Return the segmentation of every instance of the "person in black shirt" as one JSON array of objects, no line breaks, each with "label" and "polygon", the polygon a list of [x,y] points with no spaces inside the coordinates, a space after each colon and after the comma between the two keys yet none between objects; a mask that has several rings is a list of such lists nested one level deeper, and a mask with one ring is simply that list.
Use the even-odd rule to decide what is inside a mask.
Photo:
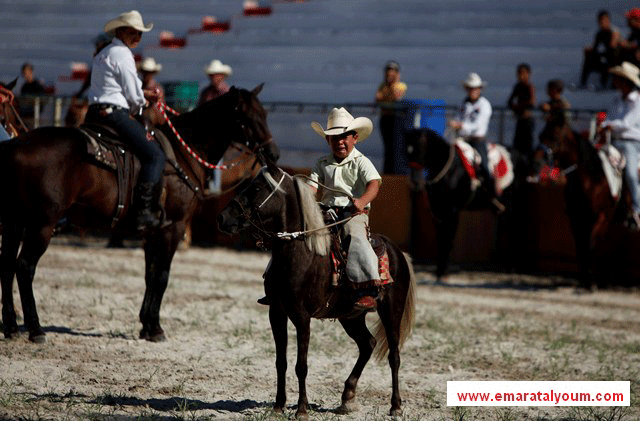
[{"label": "person in black shirt", "polygon": [[595,35],[593,44],[585,48],[584,53],[584,60],[582,68],[580,84],[582,88],[586,88],[589,75],[593,72],[599,73],[600,77],[600,84],[603,89],[608,86],[609,74],[608,69],[616,64],[618,47],[620,40],[620,34],[616,29],[612,27],[609,13],[605,10],[600,10],[597,16],[599,29]]}]

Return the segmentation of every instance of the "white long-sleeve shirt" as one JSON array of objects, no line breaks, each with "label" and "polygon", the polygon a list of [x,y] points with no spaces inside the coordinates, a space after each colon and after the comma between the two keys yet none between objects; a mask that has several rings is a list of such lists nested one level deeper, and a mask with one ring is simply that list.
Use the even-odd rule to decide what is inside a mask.
[{"label": "white long-sleeve shirt", "polygon": [[618,98],[608,112],[607,118],[602,124],[603,127],[610,127],[612,130],[612,139],[622,139],[640,141],[640,90],[634,90],[628,94],[626,98]]},{"label": "white long-sleeve shirt", "polygon": [[464,137],[485,137],[488,130],[490,118],[492,114],[492,107],[490,103],[485,97],[481,96],[475,102],[465,101],[459,112],[458,119],[462,125],[457,135]]},{"label": "white long-sleeve shirt", "polygon": [[88,97],[90,103],[106,103],[129,109],[136,114],[146,103],[142,89],[142,83],[137,74],[134,57],[130,49],[119,39],[116,38],[94,58],[91,74],[91,82]]}]

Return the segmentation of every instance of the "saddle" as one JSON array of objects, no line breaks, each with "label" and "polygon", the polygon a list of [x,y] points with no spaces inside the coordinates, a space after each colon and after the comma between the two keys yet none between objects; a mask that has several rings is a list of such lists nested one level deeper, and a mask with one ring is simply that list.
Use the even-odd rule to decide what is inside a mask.
[{"label": "saddle", "polygon": [[[348,256],[348,245],[343,243],[341,239],[339,226],[334,226],[329,228],[331,239],[330,256],[331,254],[332,286],[336,288],[348,284],[349,281],[346,274],[346,267]],[[381,283],[380,287],[389,286],[394,282],[389,269],[389,259],[386,245],[382,237],[376,234],[369,234],[369,240],[371,245],[378,258],[378,269]],[[323,209],[325,223],[329,224],[339,220],[336,214],[332,209],[326,210]]]},{"label": "saddle", "polygon": [[[79,129],[87,139],[86,160],[100,167],[116,173],[118,190],[118,202],[115,213],[112,218],[112,227],[117,224],[127,203],[127,196],[132,203],[133,195],[128,194],[135,185],[136,173],[135,169],[137,160],[127,145],[119,139],[118,133],[112,128],[106,125],[91,122],[82,124]],[[170,161],[175,163],[175,155],[167,139],[163,136],[154,135],[147,131],[148,140],[156,139]]]},{"label": "saddle", "polygon": [[[492,143],[487,143],[487,151],[489,162],[489,168],[493,175],[496,184],[495,188],[498,195],[513,183],[514,177],[513,165],[510,154],[504,146]],[[477,170],[482,162],[480,154],[467,142],[461,138],[455,139],[455,149],[466,171],[471,179],[477,181],[472,183],[472,187],[477,188],[480,184],[477,174]]]}]

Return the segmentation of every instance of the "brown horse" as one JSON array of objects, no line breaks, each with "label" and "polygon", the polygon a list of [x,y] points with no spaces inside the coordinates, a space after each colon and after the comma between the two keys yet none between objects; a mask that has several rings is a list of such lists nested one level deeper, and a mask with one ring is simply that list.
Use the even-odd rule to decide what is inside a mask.
[{"label": "brown horse", "polygon": [[[401,401],[398,382],[401,346],[409,334],[413,324],[415,280],[411,263],[396,246],[386,238],[380,237],[388,252],[390,273],[395,283],[384,288],[379,294],[377,311],[380,318],[374,337],[369,331],[365,322],[366,313],[353,311],[353,290],[345,285],[332,286],[332,258],[329,249],[330,239],[312,189],[298,178],[290,176],[273,165],[268,165],[223,211],[218,217],[221,230],[232,233],[251,224],[272,240],[272,260],[265,274],[265,291],[270,303],[269,317],[276,348],[277,390],[274,408],[275,412],[283,412],[286,400],[287,336],[287,321],[291,320],[297,331],[297,361],[295,369],[299,384],[297,418],[308,417],[308,402],[306,394],[307,359],[311,318],[324,319],[338,319],[349,336],[358,344],[359,356],[353,369],[345,384],[340,412],[349,412],[355,408],[356,387],[359,377],[375,349],[377,357],[382,358],[387,352],[392,376],[391,416],[401,414]],[[285,239],[288,232],[293,239]]]},{"label": "brown horse", "polygon": [[[124,208],[120,209],[118,178],[114,171],[97,165],[87,159],[87,139],[79,129],[59,127],[43,127],[0,145],[0,170],[4,180],[0,216],[4,228],[0,261],[3,327],[5,336],[11,338],[18,334],[12,288],[14,273],[17,278],[26,327],[31,341],[40,342],[45,341],[45,333],[40,325],[32,289],[32,285],[37,263],[49,244],[58,222],[64,217],[76,226],[134,230],[135,212],[129,212],[132,191],[125,192]],[[161,130],[170,141],[178,166],[166,164],[163,188],[165,223],[161,228],[144,232],[145,270],[146,289],[140,313],[142,325],[140,337],[152,341],[165,340],[165,334],[160,325],[160,306],[168,283],[171,260],[184,233],[185,221],[189,221],[202,200],[207,170],[177,139],[167,125]],[[240,143],[264,159],[277,159],[277,148],[272,142],[266,119],[266,113],[257,97],[262,85],[251,91],[233,88],[225,95],[172,119],[173,126],[195,153],[210,162],[217,162],[232,142]],[[114,226],[114,217],[119,211],[120,219]]]},{"label": "brown horse", "polygon": [[549,121],[539,140],[553,152],[553,164],[566,172],[565,198],[567,213],[570,219],[571,227],[576,245],[576,254],[580,277],[580,286],[588,290],[593,290],[597,286],[592,270],[598,253],[605,251],[603,241],[608,233],[612,223],[622,218],[618,218],[624,211],[628,198],[623,196],[623,201],[613,197],[596,148],[589,140],[587,135],[576,132],[569,123],[563,113],[559,113]]}]

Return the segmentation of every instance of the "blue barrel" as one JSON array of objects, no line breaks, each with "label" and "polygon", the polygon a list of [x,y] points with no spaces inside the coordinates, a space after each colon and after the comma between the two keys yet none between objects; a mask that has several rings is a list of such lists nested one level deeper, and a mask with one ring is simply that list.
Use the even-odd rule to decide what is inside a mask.
[{"label": "blue barrel", "polygon": [[402,102],[407,108],[407,115],[405,121],[405,128],[409,130],[413,129],[428,128],[442,135],[444,134],[446,121],[446,101],[441,99],[409,99]]}]

